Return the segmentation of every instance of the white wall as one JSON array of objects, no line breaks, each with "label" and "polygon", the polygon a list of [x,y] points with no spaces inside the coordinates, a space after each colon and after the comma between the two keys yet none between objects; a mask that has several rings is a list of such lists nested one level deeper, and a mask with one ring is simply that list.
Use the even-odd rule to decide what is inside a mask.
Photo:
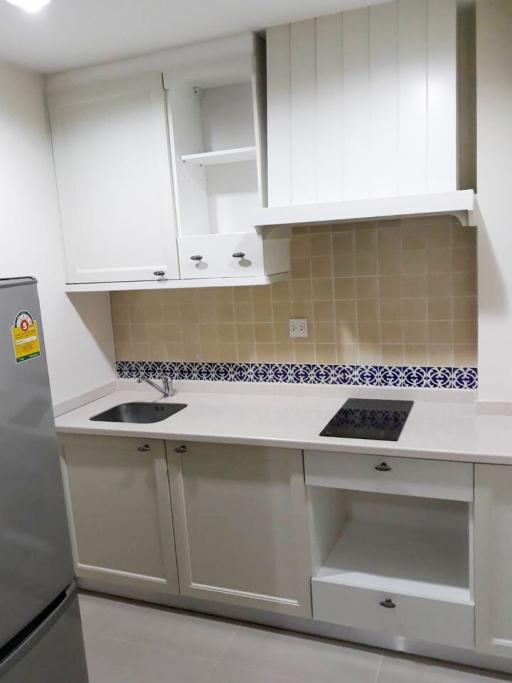
[{"label": "white wall", "polygon": [[512,175],[512,0],[486,0],[477,4],[477,172],[478,202],[480,213],[478,229],[479,309],[479,401],[512,403],[512,208],[511,199]]},{"label": "white wall", "polygon": [[65,279],[57,197],[48,123],[45,110],[42,78],[34,73],[0,62],[0,277],[32,275],[38,278],[53,400],[57,404],[94,389],[115,379],[113,338],[108,294],[94,294],[67,296],[63,290]]}]

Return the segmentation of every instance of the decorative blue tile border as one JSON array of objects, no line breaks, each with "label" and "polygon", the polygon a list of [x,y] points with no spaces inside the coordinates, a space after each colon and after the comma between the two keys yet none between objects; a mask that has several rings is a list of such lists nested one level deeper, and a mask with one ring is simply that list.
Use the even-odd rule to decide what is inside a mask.
[{"label": "decorative blue tile border", "polygon": [[125,379],[133,379],[143,375],[154,379],[163,373],[170,378],[181,380],[196,380],[242,382],[255,382],[301,384],[318,384],[387,387],[398,387],[440,389],[476,389],[478,384],[477,368],[464,367],[390,366],[297,364],[205,362],[117,361],[118,377]]}]

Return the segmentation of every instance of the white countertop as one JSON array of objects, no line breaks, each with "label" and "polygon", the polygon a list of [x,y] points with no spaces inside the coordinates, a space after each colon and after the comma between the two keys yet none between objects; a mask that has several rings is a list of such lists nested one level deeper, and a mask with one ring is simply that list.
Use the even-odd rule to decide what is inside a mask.
[{"label": "white countertop", "polygon": [[[358,453],[365,453],[446,460],[512,465],[512,416],[477,414],[474,402],[446,392],[426,392],[423,399],[419,391],[413,396],[415,403],[398,441],[392,442],[341,438],[321,437],[319,433],[348,397],[361,396],[411,399],[411,394],[388,390],[362,391],[347,387],[331,388],[327,391],[288,391],[275,388],[270,392],[233,385],[227,390],[210,386],[207,390],[188,386],[170,399],[161,399],[156,391],[127,382],[128,389],[121,389],[71,411],[56,418],[57,432],[141,437],[145,438],[234,443]],[[92,422],[89,418],[111,407],[125,402],[154,400],[187,404],[187,408],[160,422],[151,424]]]}]

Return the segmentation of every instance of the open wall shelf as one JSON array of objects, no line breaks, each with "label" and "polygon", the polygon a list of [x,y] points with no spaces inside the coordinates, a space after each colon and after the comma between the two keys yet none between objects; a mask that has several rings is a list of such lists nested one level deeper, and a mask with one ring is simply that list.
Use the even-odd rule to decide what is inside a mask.
[{"label": "open wall shelf", "polygon": [[265,284],[265,278],[290,271],[289,232],[287,228],[278,235],[276,231],[266,230],[264,235],[257,231],[251,221],[252,213],[266,202],[266,130],[265,44],[260,37],[252,36],[245,58],[228,61],[211,56],[189,64],[179,71],[164,75],[167,97],[177,223],[177,241],[181,278],[185,280],[204,280],[206,285],[217,286],[218,278],[230,278],[234,287],[244,277],[252,280],[251,284]]}]

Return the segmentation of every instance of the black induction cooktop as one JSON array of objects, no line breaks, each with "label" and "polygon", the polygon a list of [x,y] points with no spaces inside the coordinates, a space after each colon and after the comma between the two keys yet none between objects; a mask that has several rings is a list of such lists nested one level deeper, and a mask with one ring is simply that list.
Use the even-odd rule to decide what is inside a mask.
[{"label": "black induction cooktop", "polygon": [[321,432],[320,436],[397,441],[413,405],[413,401],[372,399],[348,399]]}]

